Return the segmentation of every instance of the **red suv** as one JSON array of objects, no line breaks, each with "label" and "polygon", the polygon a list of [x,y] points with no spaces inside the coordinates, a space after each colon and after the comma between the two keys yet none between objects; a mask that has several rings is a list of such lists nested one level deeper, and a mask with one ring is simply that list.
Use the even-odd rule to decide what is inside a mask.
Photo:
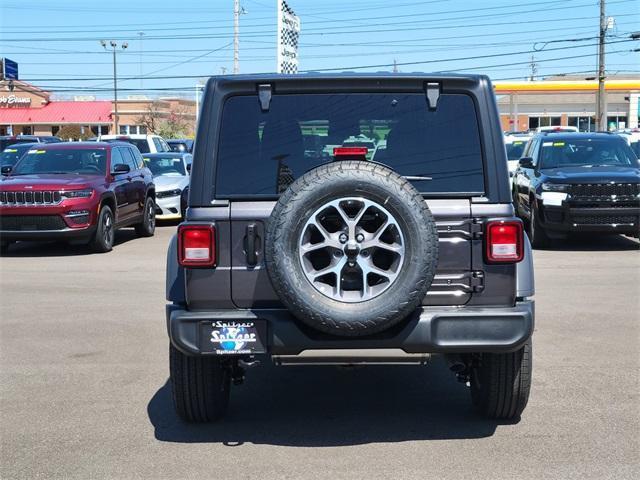
[{"label": "red suv", "polygon": [[115,228],[134,226],[138,236],[153,236],[155,228],[155,187],[152,181],[152,174],[144,165],[140,152],[128,143],[112,143],[88,142],[84,143],[62,143],[38,145],[27,151],[15,166],[3,166],[0,182],[0,243],[2,252],[6,252],[12,242],[20,240],[68,240],[77,243],[89,243],[95,251],[106,252],[112,250]]}]

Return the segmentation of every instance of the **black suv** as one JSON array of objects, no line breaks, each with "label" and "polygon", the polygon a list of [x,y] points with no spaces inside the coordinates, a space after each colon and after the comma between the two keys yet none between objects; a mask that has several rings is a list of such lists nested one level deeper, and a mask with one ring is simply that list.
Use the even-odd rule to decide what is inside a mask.
[{"label": "black suv", "polygon": [[571,232],[589,232],[636,235],[640,232],[640,167],[637,157],[624,139],[617,135],[606,133],[549,133],[536,135],[529,143],[514,174],[512,192],[516,212],[526,223],[533,248],[546,247],[552,238],[561,238]]},{"label": "black suv", "polygon": [[[514,214],[503,140],[492,85],[485,76],[399,75],[341,75],[333,76],[240,76],[211,78],[207,84],[197,136],[186,219],[170,243],[167,261],[167,324],[170,341],[170,374],[176,410],[183,420],[199,422],[215,420],[226,411],[231,381],[241,382],[245,368],[267,355],[278,365],[426,364],[432,355],[444,354],[453,372],[470,386],[471,398],[481,413],[494,418],[518,418],[527,403],[531,378],[534,317],[532,256],[521,222]],[[353,144],[352,138],[366,138],[377,144],[375,150]]]}]

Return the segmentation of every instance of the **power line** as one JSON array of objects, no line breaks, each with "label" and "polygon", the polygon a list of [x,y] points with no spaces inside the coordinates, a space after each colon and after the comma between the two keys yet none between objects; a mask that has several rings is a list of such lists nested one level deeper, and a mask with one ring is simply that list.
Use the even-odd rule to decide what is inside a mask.
[{"label": "power line", "polygon": [[[351,57],[362,57],[373,56],[394,55],[414,53],[426,53],[432,51],[441,51],[440,47],[430,50],[425,48],[417,50],[402,50],[380,51],[368,53],[355,53],[351,54],[345,53],[339,55],[344,58]],[[28,65],[107,65],[109,62],[57,62],[43,63],[39,62]],[[461,49],[467,50],[478,48],[484,48],[488,46],[502,46],[502,43],[494,43],[490,44],[484,44],[451,46],[447,49],[451,51]],[[191,64],[207,64],[216,63],[221,60],[229,60],[225,57],[208,58],[208,60],[198,61],[196,56],[185,61]],[[330,55],[305,55],[304,59],[318,59],[335,58],[334,54]],[[264,60],[269,60],[274,57],[271,55],[267,56],[262,56],[246,57],[247,60],[257,61]],[[150,62],[142,62],[145,64],[167,64],[176,65],[175,61],[165,61],[161,62],[154,61]],[[524,41],[522,42],[510,42],[511,45],[530,45],[532,41]],[[137,64],[137,62],[119,62],[119,65],[132,65]],[[589,47],[593,45],[577,45],[571,48],[580,48]],[[30,72],[31,75],[46,75],[46,73],[42,73]],[[83,77],[93,78],[96,76],[87,75]],[[141,75],[137,78],[148,78]],[[207,51],[207,55],[212,51]],[[597,37],[591,37],[592,40]]]},{"label": "power line", "polygon": [[[424,30],[426,21],[413,20],[408,22],[393,22],[397,26],[407,24],[421,23],[420,27],[409,28],[405,27],[386,29],[352,30],[336,29],[332,26],[325,28],[306,30],[300,34],[305,36],[358,34],[365,33],[376,33]],[[574,17],[570,19],[564,18],[484,23],[478,24],[444,25],[429,26],[429,30],[476,27],[525,24],[563,22],[581,20],[592,20],[598,17]],[[97,37],[38,37],[36,38],[15,38],[3,39],[3,42],[82,42],[101,40]],[[213,34],[180,35],[170,35],[148,36],[147,40],[178,40],[201,39],[228,39],[232,35]],[[242,36],[245,38],[273,37],[273,30],[267,31],[255,31]],[[435,20],[439,22],[465,20],[466,18],[455,17],[457,18]],[[115,40],[133,40],[132,35],[122,37],[114,37]],[[387,22],[379,24],[371,24],[360,28],[368,28],[374,26],[387,26]],[[531,13],[538,10],[512,12],[516,14]],[[616,15],[618,17],[634,16],[638,13]],[[621,0],[617,3],[634,2],[638,0]],[[550,10],[568,9],[574,7],[558,7]],[[485,15],[478,15],[473,18],[487,17]]]},{"label": "power line", "polygon": [[[119,32],[127,32],[136,33],[142,24],[133,25],[133,29],[115,29],[103,24],[95,27],[110,27],[104,30],[97,29],[85,30],[49,30],[45,29],[14,31],[7,31],[12,34],[55,33],[98,33],[103,32],[111,34]],[[456,13],[469,13],[468,9],[452,10],[438,12],[431,12],[389,15],[357,18],[359,22],[371,20],[390,20],[400,18],[411,18],[427,16],[431,18],[441,15]],[[199,30],[217,28],[230,28],[229,20],[212,20],[205,23],[225,23],[225,27],[205,26],[199,27],[193,26],[193,23],[204,23],[206,22],[185,22],[190,26],[180,27],[175,27],[176,23],[165,23],[170,27],[156,28],[146,28],[145,31]],[[476,8],[473,12],[509,9],[523,6],[530,7],[531,3],[527,2],[503,6]],[[338,23],[350,22],[351,19],[340,18],[314,21],[305,21],[305,25],[325,24],[329,23],[334,26]],[[483,17],[518,15],[522,13],[529,13],[534,10],[527,10],[523,12],[506,12],[497,14],[479,15],[473,15],[474,18]],[[537,6],[560,4],[564,5],[568,2],[585,0],[550,0],[536,3]],[[592,0],[586,3],[578,5],[558,7],[558,9],[576,8],[593,5]],[[264,24],[254,24],[248,23],[245,27],[268,27],[273,26],[273,22]],[[274,20],[270,17],[253,18],[252,20]],[[634,0],[618,0],[618,3],[622,3]],[[449,19],[435,19],[431,21],[446,21]],[[454,19],[466,19],[467,15],[460,17]],[[426,3],[441,3],[439,2],[421,2]],[[88,28],[84,25],[78,28]],[[544,10],[557,10],[547,8]],[[340,11],[341,15],[346,11]]]},{"label": "power line", "polygon": [[[410,62],[395,62],[396,66],[423,65],[437,63],[445,63],[455,61],[465,61],[482,60],[490,58],[498,58],[507,56],[529,54],[534,53],[532,50],[525,51],[453,58],[437,59],[433,59]],[[349,66],[301,71],[301,73],[316,73],[338,71],[346,71],[373,68],[378,68],[393,67],[394,63],[354,66]],[[488,69],[496,67],[500,67],[520,65],[530,65],[530,60],[522,62],[514,62],[496,65],[484,65],[476,67],[467,67],[458,69],[440,70],[440,72],[447,72],[462,71],[478,69]],[[162,80],[177,79],[200,78],[210,76],[207,74],[201,74],[199,75],[184,75],[144,77],[149,80]],[[561,57],[536,60],[538,63],[556,61],[577,58],[581,58],[594,57],[593,53],[588,54],[565,56]],[[24,80],[30,82],[39,81],[62,82],[67,82],[74,79],[69,77],[63,79],[45,78]],[[558,47],[547,51],[552,51],[567,50],[571,48],[582,48],[580,47],[568,47],[562,48]],[[135,80],[139,78],[135,76],[128,77],[120,77],[120,81],[131,80]],[[634,40],[620,40],[622,41],[608,42],[608,44],[615,44],[632,42]],[[99,78],[81,79],[84,81],[92,81],[105,80],[104,76]],[[617,53],[626,52],[624,50],[610,53]],[[595,46],[595,44],[584,46]],[[84,88],[93,88],[91,87],[81,87]]]}]

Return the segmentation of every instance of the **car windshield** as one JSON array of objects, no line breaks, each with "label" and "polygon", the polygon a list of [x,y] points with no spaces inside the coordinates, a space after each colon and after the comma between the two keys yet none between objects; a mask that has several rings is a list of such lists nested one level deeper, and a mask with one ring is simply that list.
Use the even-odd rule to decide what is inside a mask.
[{"label": "car windshield", "polygon": [[184,167],[184,163],[181,158],[169,157],[143,157],[145,164],[152,173],[154,177],[161,176],[183,176],[187,175]]},{"label": "car windshield", "polygon": [[105,175],[106,171],[106,150],[102,149],[81,149],[77,148],[61,149],[44,149],[32,148],[25,154],[15,166],[11,175],[50,174],[73,174],[96,175]]},{"label": "car windshield", "polygon": [[[318,94],[273,95],[268,111],[262,111],[255,96],[238,96],[229,98],[224,105],[217,156],[216,196],[230,198],[277,195],[282,192],[297,178],[309,170],[322,164],[342,160],[333,155],[335,146],[356,146],[358,141],[369,150],[366,159],[385,164],[408,178],[419,191],[431,194],[442,192],[484,192],[483,160],[475,104],[469,95],[444,93],[439,97],[437,109],[430,110],[423,93],[379,93],[371,94]],[[386,148],[374,149],[379,143],[386,144]]]},{"label": "car windshield", "polygon": [[584,138],[580,139],[566,138],[543,140],[541,156],[541,168],[548,169],[567,167],[587,167],[607,166],[638,167],[638,159],[632,150],[622,138]]},{"label": "car windshield", "polygon": [[527,141],[520,140],[516,140],[511,143],[506,145],[507,156],[508,160],[517,160],[521,157],[524,150],[527,144]]},{"label": "car windshield", "polygon": [[635,141],[637,142],[632,142],[630,145],[631,148],[639,159],[640,157],[640,141]]},{"label": "car windshield", "polygon": [[0,155],[0,166],[13,166],[31,146],[13,145],[6,148]]}]

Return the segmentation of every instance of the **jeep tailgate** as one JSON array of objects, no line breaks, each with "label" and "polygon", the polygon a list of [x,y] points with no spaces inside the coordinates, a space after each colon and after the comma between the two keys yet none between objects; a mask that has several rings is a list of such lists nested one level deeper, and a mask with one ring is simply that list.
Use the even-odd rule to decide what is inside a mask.
[{"label": "jeep tailgate", "polygon": [[[428,305],[463,305],[469,301],[474,292],[480,290],[483,279],[483,272],[472,272],[472,247],[475,227],[471,217],[470,199],[429,199],[427,202],[436,221],[439,235],[439,256],[437,274],[423,304]],[[231,291],[233,303],[240,308],[269,308],[282,306],[272,287],[264,262],[264,246],[265,226],[276,202],[255,202],[233,201],[231,205],[231,258],[232,266]]]}]

